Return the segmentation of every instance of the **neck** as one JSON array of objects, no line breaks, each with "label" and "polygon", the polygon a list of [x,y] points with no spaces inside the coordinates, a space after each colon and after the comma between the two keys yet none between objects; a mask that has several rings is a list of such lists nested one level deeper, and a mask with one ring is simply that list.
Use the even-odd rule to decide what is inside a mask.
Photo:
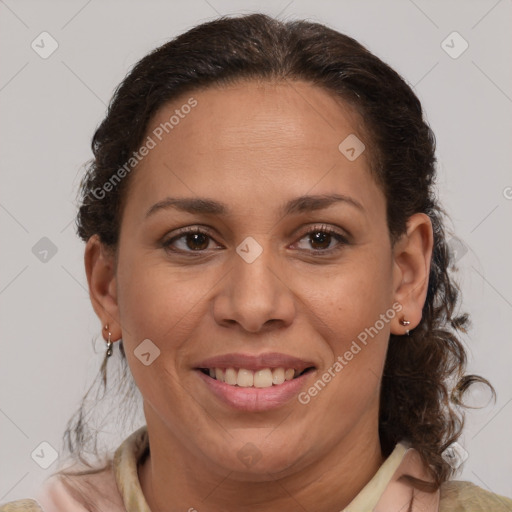
[{"label": "neck", "polygon": [[[179,449],[171,449],[172,458],[165,458],[165,446],[160,447],[158,441],[162,439],[151,437],[151,454],[139,468],[139,478],[143,493],[152,512],[193,510],[215,512],[235,510],[242,512],[269,512],[277,510],[281,512],[295,512],[299,510],[314,510],[318,512],[327,512],[344,509],[355,497],[375,474],[384,461],[381,451],[378,435],[361,436],[361,431],[356,428],[352,434],[346,438],[319,460],[294,473],[289,472],[284,476],[268,473],[259,476],[259,481],[250,481],[223,468],[208,466],[204,460],[196,460],[193,454],[183,452]],[[169,508],[171,502],[174,508]]]}]

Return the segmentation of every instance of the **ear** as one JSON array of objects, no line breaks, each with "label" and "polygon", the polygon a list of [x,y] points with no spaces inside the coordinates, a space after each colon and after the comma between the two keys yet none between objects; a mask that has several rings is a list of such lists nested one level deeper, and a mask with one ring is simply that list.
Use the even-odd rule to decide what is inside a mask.
[{"label": "ear", "polygon": [[[421,213],[413,214],[408,220],[406,232],[395,244],[393,251],[394,262],[393,269],[394,301],[400,303],[403,308],[395,318],[391,327],[391,334],[404,335],[407,330],[412,330],[420,323],[422,316],[422,310],[426,299],[433,246],[433,233],[432,224],[428,215]],[[411,323],[406,326],[400,324],[402,318]]]},{"label": "ear", "polygon": [[[84,260],[89,290],[89,294],[93,308],[102,323],[102,331],[104,339],[107,340],[108,336],[108,332],[112,332],[112,341],[120,339],[122,335],[120,324],[117,294],[115,268],[115,251],[106,247],[100,240],[98,235],[94,235],[89,238],[85,248]],[[108,331],[103,328],[108,324]]]}]

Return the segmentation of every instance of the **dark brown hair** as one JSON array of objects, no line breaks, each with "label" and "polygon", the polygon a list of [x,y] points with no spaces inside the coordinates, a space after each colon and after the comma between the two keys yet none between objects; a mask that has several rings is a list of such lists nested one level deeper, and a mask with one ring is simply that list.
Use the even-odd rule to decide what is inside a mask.
[{"label": "dark brown hair", "polygon": [[[323,25],[304,21],[280,22],[261,13],[238,17],[224,17],[199,25],[153,51],[137,63],[117,89],[104,120],[94,134],[92,145],[94,156],[81,185],[81,202],[77,218],[77,233],[85,242],[95,233],[107,247],[116,250],[124,201],[130,180],[128,175],[102,198],[98,192],[139,148],[146,135],[151,118],[166,103],[195,90],[247,80],[305,81],[325,90],[359,113],[372,161],[371,171],[385,194],[390,238],[393,244],[405,232],[407,219],[418,211],[427,214],[433,224],[434,244],[427,294],[421,321],[408,338],[391,335],[381,387],[379,433],[383,455],[388,456],[398,441],[407,440],[416,448],[431,471],[437,487],[452,476],[454,470],[442,456],[445,449],[460,436],[464,422],[461,397],[472,383],[480,382],[489,386],[495,398],[494,388],[480,376],[465,375],[466,353],[460,337],[468,325],[468,314],[456,315],[458,290],[450,271],[452,256],[448,248],[443,219],[445,215],[435,196],[434,183],[436,168],[434,135],[424,119],[421,104],[409,85],[392,69],[355,40]],[[88,465],[82,456],[88,436],[83,404],[68,426],[65,436],[69,452]],[[105,363],[100,371],[104,390],[107,384]],[[121,343],[121,361],[127,365]]]}]

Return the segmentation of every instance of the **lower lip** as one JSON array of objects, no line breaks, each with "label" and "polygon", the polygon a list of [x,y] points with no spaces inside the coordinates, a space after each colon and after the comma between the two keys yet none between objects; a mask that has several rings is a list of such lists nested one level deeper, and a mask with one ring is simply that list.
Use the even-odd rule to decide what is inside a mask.
[{"label": "lower lip", "polygon": [[279,408],[298,395],[301,389],[305,384],[306,381],[315,371],[310,371],[296,378],[278,385],[274,385],[266,388],[245,387],[233,386],[209,377],[200,370],[196,370],[199,376],[206,384],[211,391],[224,403],[236,409],[251,412],[265,411]]}]

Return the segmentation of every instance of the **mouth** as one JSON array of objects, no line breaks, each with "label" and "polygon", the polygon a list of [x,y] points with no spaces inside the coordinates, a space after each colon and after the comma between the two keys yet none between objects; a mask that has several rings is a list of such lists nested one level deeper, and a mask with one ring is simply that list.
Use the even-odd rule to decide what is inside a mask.
[{"label": "mouth", "polygon": [[236,387],[251,388],[267,388],[282,385],[285,381],[290,381],[315,370],[315,366],[310,366],[304,369],[288,368],[283,367],[271,368],[270,367],[253,370],[246,368],[227,367],[227,368],[218,367],[204,368],[198,368],[203,374],[217,381]]},{"label": "mouth", "polygon": [[291,402],[309,382],[318,369],[315,363],[284,354],[278,353],[265,353],[257,355],[236,353],[212,357],[199,362],[192,367],[211,395],[230,408],[248,412],[261,412],[279,408]]}]

